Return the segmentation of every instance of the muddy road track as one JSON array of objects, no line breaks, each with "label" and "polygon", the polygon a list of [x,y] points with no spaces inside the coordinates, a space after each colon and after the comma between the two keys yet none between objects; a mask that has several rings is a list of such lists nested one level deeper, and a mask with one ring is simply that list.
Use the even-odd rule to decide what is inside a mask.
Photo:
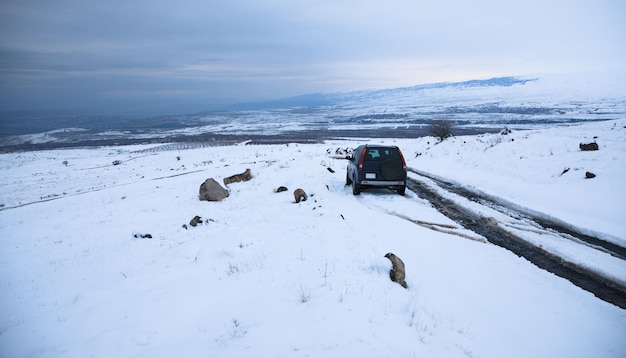
[{"label": "muddy road track", "polygon": [[[570,245],[582,245],[584,250],[596,250],[613,257],[613,260],[626,260],[626,248],[590,235],[583,233],[569,225],[548,219],[543,216],[530,213],[476,191],[455,184],[409,168],[410,175],[407,179],[407,187],[420,197],[427,200],[439,211],[462,226],[484,237],[491,243],[502,247],[531,262],[541,268],[568,280],[577,286],[592,293],[597,297],[626,310],[626,285],[610,276],[570,260],[533,242],[522,237],[515,228],[522,228],[537,234],[571,241]],[[471,205],[461,204],[463,200]],[[501,220],[504,214],[507,220]],[[481,210],[475,209],[478,204]],[[489,211],[495,214],[490,216]]]}]

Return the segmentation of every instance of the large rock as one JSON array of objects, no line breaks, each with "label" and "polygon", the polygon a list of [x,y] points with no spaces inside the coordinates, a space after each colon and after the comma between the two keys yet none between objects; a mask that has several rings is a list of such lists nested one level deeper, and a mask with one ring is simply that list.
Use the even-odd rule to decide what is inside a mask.
[{"label": "large rock", "polygon": [[309,198],[308,197],[304,190],[300,188],[299,188],[294,191],[294,195],[295,201],[296,203],[300,203],[300,201],[305,201]]},{"label": "large rock", "polygon": [[225,198],[229,196],[229,193],[217,182],[213,178],[209,178],[200,186],[199,193],[200,200],[207,201],[220,201]]}]

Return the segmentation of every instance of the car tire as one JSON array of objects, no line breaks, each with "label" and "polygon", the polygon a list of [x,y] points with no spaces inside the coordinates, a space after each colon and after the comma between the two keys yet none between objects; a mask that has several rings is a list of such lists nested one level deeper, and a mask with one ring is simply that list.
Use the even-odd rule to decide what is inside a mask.
[{"label": "car tire", "polygon": [[384,179],[389,180],[397,180],[402,179],[403,172],[403,168],[401,163],[397,160],[390,159],[383,162],[380,167],[380,172]]},{"label": "car tire", "polygon": [[361,191],[361,185],[360,185],[353,181],[352,184],[352,191],[353,195],[359,195]]},{"label": "car tire", "polygon": [[346,175],[346,185],[350,185],[352,184],[352,180],[350,178],[348,172]]},{"label": "car tire", "polygon": [[399,188],[398,186],[397,192],[399,195],[404,196],[405,195],[406,187],[407,186],[400,186]]}]

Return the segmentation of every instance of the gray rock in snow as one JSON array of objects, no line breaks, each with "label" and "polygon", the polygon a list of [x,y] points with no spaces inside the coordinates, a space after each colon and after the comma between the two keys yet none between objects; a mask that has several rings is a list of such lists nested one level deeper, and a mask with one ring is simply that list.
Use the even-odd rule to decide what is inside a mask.
[{"label": "gray rock in snow", "polygon": [[228,191],[222,187],[212,178],[208,178],[200,187],[199,192],[199,196],[201,201],[220,201],[225,198],[229,196]]}]

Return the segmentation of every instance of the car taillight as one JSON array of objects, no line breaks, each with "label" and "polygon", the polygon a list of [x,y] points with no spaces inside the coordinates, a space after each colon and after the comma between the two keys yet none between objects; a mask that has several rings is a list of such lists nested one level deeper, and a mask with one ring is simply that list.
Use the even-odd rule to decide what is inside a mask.
[{"label": "car taillight", "polygon": [[405,160],[403,155],[400,149],[398,149],[398,153],[400,154],[400,157],[402,161],[403,170],[406,171],[407,171],[407,168]]},{"label": "car taillight", "polygon": [[366,148],[362,148],[364,149],[362,150],[358,165],[358,170],[363,170],[363,165],[366,152]]}]

